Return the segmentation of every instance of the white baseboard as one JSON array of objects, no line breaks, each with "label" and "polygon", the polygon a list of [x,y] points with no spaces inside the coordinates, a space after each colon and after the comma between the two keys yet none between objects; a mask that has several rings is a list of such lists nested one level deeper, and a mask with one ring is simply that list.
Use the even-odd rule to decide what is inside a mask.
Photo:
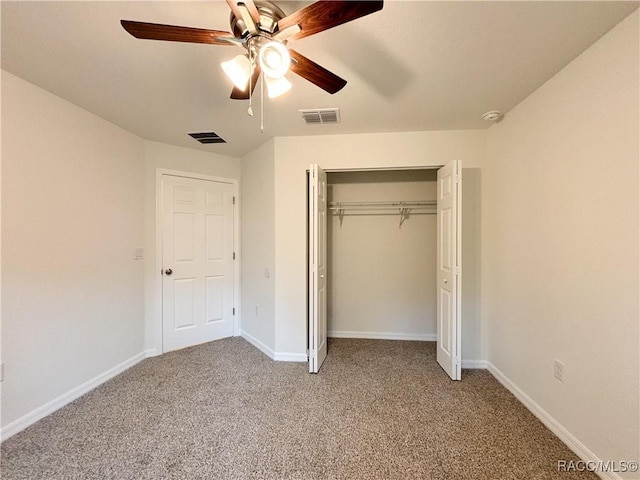
[{"label": "white baseboard", "polygon": [[276,361],[295,362],[307,362],[308,358],[306,354],[293,353],[279,352],[275,352],[255,337],[243,330],[240,335],[251,344],[270,358]]},{"label": "white baseboard", "polygon": [[241,330],[240,334],[242,338],[243,338],[270,358],[274,360],[274,351],[267,346],[262,342],[250,334],[243,330]]},{"label": "white baseboard", "polygon": [[70,403],[85,394],[102,384],[135,365],[146,358],[155,355],[155,349],[150,349],[142,352],[128,359],[65,393],[17,419],[3,427],[0,432],[0,438],[2,442],[7,439],[32,425],[38,421]]},{"label": "white baseboard", "polygon": [[484,360],[468,360],[462,359],[462,368],[465,369],[488,369],[488,362]]},{"label": "white baseboard", "polygon": [[347,331],[329,330],[326,335],[331,338],[347,338],[370,339],[397,340],[422,341],[436,341],[436,334],[411,334],[387,332],[369,332]]},{"label": "white baseboard", "polygon": [[[580,459],[586,462],[594,462],[595,465],[600,465],[602,461],[562,425],[516,385],[490,362],[486,362],[489,372],[506,388],[535,416],[575,453]],[[594,472],[603,479],[610,480],[623,480],[616,472],[598,472]]]},{"label": "white baseboard", "polygon": [[293,362],[307,362],[309,357],[305,354],[295,353],[279,352],[275,352],[274,356],[274,360],[278,361]]}]

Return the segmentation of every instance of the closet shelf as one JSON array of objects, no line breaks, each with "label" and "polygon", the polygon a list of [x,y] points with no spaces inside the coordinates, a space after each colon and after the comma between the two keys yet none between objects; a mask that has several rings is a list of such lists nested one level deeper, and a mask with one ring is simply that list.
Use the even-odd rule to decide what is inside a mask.
[{"label": "closet shelf", "polygon": [[381,201],[359,202],[330,202],[328,208],[331,213],[338,216],[340,221],[340,226],[342,226],[344,216],[360,215],[395,214],[399,214],[400,218],[399,227],[401,227],[405,220],[409,218],[410,214],[416,214],[420,215],[436,213],[437,201]]}]

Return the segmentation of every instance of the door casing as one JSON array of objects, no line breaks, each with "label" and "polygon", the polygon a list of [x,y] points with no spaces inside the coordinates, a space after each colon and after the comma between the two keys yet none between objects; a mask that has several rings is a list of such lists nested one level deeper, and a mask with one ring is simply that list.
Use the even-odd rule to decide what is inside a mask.
[{"label": "door casing", "polygon": [[[438,170],[446,165],[442,164],[440,165],[430,165],[422,166],[400,167],[364,168],[333,168],[323,169],[325,173],[340,172],[357,172],[380,171],[417,170]],[[458,309],[457,324],[456,328],[457,332],[456,344],[458,361],[459,362],[458,373],[462,362],[461,339],[462,326],[461,303],[462,299],[461,294],[462,290],[461,288],[462,280],[461,275],[457,275],[456,280],[458,283],[458,294],[457,303]],[[308,340],[308,334],[311,327],[309,314],[307,314],[307,357],[310,364],[310,359],[309,355],[310,351]],[[310,253],[309,245],[311,241],[309,237],[309,218],[307,215],[307,257]],[[307,273],[307,312],[309,312],[309,303],[310,299],[309,290],[310,286],[308,280],[309,276]],[[457,250],[461,255],[461,236],[458,236],[458,241]],[[462,162],[458,161],[460,170],[462,167]],[[307,170],[307,186],[308,182],[309,169]],[[461,223],[461,214],[458,219]],[[462,186],[460,184],[460,196]],[[461,200],[459,206],[461,209]],[[458,374],[458,380],[461,378]],[[462,272],[460,267],[459,272]],[[307,258],[307,265],[309,264]]]},{"label": "door casing", "polygon": [[146,342],[156,354],[164,353],[162,338],[163,319],[162,314],[162,277],[161,273],[163,265],[162,235],[163,231],[162,218],[162,176],[167,175],[226,183],[233,185],[235,201],[234,208],[234,219],[233,226],[235,259],[234,266],[234,282],[233,286],[235,315],[234,316],[234,336],[239,336],[241,331],[241,306],[240,290],[241,280],[240,275],[241,271],[240,232],[240,213],[239,180],[190,172],[157,168],[156,173],[156,210],[155,223],[156,227],[155,250],[155,266],[154,270],[155,282],[154,288],[155,292],[153,303],[154,312],[153,319],[153,339]]}]

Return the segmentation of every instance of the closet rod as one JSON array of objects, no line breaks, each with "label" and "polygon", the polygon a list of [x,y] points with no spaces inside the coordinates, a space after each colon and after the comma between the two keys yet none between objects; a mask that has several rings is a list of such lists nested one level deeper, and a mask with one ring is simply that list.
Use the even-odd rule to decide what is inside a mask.
[{"label": "closet rod", "polygon": [[435,207],[438,203],[435,201],[371,201],[369,202],[332,202],[328,205],[330,210],[363,209],[371,208],[376,210],[385,209],[412,208],[420,208]]},{"label": "closet rod", "polygon": [[368,202],[330,202],[329,209],[333,215],[339,216],[340,226],[342,227],[344,216],[359,215],[375,215],[375,213],[346,213],[346,211],[359,212],[377,212],[389,210],[395,210],[400,216],[399,229],[406,220],[407,220],[414,210],[422,210],[427,209],[427,212],[415,212],[416,215],[432,214],[436,214],[437,201],[372,201]]}]

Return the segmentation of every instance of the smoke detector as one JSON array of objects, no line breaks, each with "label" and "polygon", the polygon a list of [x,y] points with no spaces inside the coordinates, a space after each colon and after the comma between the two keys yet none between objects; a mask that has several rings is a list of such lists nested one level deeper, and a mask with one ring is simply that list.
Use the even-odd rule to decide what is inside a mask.
[{"label": "smoke detector", "polygon": [[499,111],[497,110],[493,110],[491,111],[485,112],[482,116],[484,120],[491,122],[498,122],[503,118],[503,114]]}]

